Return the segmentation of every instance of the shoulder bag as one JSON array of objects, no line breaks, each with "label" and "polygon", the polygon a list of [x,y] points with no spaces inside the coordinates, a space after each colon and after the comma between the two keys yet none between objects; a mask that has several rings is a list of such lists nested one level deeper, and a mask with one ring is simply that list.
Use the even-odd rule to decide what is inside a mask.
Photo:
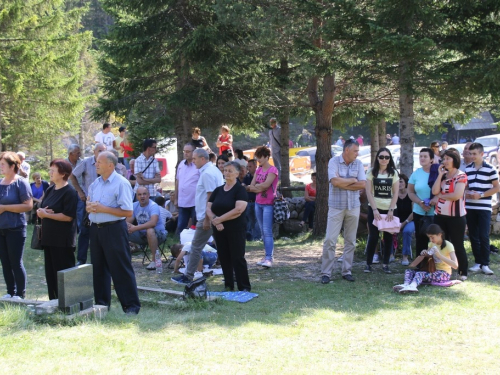
[{"label": "shoulder bag", "polygon": [[38,217],[37,220],[33,230],[31,241],[31,248],[34,250],[43,250],[41,243],[42,229],[41,221]]}]

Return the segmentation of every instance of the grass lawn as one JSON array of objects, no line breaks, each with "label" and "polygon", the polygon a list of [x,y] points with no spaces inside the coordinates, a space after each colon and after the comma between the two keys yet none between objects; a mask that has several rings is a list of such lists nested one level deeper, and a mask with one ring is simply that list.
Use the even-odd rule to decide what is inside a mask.
[{"label": "grass lawn", "polygon": [[[404,268],[398,262],[392,265],[393,274],[385,275],[377,264],[373,274],[363,274],[363,242],[358,244],[353,272],[356,282],[350,283],[341,279],[339,266],[334,272],[332,284],[324,285],[318,283],[322,242],[303,237],[277,241],[275,267],[267,271],[254,265],[263,255],[262,244],[252,242],[247,249],[247,258],[253,291],[260,296],[245,304],[224,301],[208,302],[187,302],[153,294],[139,294],[144,305],[137,317],[125,316],[114,297],[111,311],[103,321],[83,320],[68,322],[58,319],[29,318],[24,309],[0,305],[0,366],[3,374],[48,373],[202,374],[321,373],[386,373],[435,374],[439,372],[474,374],[496,374],[500,366],[499,255],[492,255],[491,264],[495,276],[471,275],[466,283],[449,288],[422,286],[418,295],[399,295],[392,292],[392,286],[403,281]],[[27,249],[24,256],[28,277],[28,298],[46,299],[42,252]],[[140,256],[133,256],[139,285],[183,290],[170,280],[171,270],[164,271],[159,280],[156,274],[143,269]],[[209,277],[210,290],[222,291],[222,276]],[[466,242],[471,264],[470,244]],[[6,290],[2,277],[0,289]],[[496,238],[492,243],[500,245]]]}]

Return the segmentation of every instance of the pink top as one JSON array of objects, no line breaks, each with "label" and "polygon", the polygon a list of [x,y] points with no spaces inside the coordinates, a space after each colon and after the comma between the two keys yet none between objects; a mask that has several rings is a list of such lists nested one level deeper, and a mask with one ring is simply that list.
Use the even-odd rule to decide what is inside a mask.
[{"label": "pink top", "polygon": [[266,205],[272,205],[274,202],[275,193],[278,182],[278,171],[276,167],[270,166],[265,172],[261,166],[256,171],[255,175],[256,180],[256,184],[263,183],[266,179],[268,174],[271,173],[277,177],[273,181],[270,187],[264,192],[258,193],[256,196],[256,203]]},{"label": "pink top", "polygon": [[[436,208],[436,214],[440,215],[456,217],[461,217],[466,215],[465,204],[463,195],[461,198],[455,201],[451,201],[443,199],[439,199]],[[454,193],[457,183],[462,183],[467,184],[467,174],[461,172],[451,179],[446,179],[441,182],[441,193],[445,194],[448,193]]]}]

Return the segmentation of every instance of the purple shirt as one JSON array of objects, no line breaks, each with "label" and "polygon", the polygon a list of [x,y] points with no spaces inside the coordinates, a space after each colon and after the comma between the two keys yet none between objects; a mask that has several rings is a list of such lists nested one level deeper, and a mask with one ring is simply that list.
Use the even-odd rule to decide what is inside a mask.
[{"label": "purple shirt", "polygon": [[176,178],[178,181],[178,207],[182,207],[186,208],[195,206],[195,201],[196,189],[197,185],[200,175],[200,171],[196,167],[194,163],[188,165],[185,160],[180,162],[177,169],[177,174]]}]

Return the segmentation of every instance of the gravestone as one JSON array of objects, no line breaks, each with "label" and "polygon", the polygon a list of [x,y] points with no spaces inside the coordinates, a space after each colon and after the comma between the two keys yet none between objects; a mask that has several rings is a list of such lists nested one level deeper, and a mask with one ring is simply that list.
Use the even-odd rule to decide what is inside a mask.
[{"label": "gravestone", "polygon": [[93,266],[90,264],[86,264],[63,270],[58,272],[58,308],[68,314],[74,314],[92,307],[94,294],[93,285]]}]

